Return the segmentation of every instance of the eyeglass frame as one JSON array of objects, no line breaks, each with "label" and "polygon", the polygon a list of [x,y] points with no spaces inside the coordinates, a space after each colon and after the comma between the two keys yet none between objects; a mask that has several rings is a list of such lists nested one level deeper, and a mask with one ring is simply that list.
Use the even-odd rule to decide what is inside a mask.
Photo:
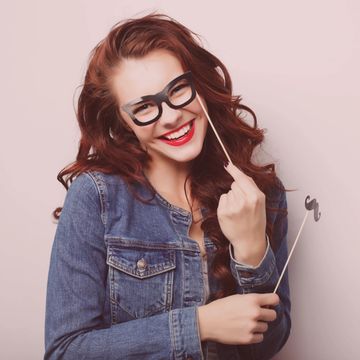
[{"label": "eyeglass frame", "polygon": [[[125,111],[130,117],[136,125],[140,126],[144,126],[149,125],[157,121],[161,116],[163,111],[162,104],[165,101],[170,108],[177,109],[181,108],[187,105],[193,101],[196,96],[196,90],[194,85],[193,78],[191,71],[187,71],[174,79],[167,84],[164,89],[156,94],[152,95],[146,95],[131,101],[120,107]],[[168,97],[168,92],[173,86],[174,84],[183,79],[187,79],[191,88],[192,94],[189,100],[183,104],[179,105],[172,105]],[[130,108],[133,105],[143,102],[149,100],[153,100],[158,107],[159,112],[157,116],[153,119],[147,122],[142,122],[136,119],[135,115]]]}]

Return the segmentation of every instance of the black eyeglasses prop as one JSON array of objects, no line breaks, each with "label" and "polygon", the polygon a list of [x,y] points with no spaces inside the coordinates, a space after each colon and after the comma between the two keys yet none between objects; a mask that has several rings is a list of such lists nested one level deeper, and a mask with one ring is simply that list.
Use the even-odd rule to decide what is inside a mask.
[{"label": "black eyeglasses prop", "polygon": [[174,79],[160,92],[154,95],[147,95],[129,102],[121,107],[130,117],[137,126],[145,126],[155,122],[162,116],[162,102],[166,102],[168,106],[174,109],[182,108],[192,102],[196,97],[214,132],[229,162],[232,163],[231,159],[216,130],[195,88],[191,71],[188,71]]},{"label": "black eyeglasses prop", "polygon": [[[165,101],[168,106],[174,109],[182,108],[192,102],[196,97],[214,132],[229,162],[234,165],[211,120],[208,113],[205,108],[201,99],[195,88],[191,71],[187,71],[173,80],[160,92],[154,95],[147,95],[132,101],[123,106],[122,109],[127,112],[136,125],[141,126],[146,126],[158,120],[162,114],[162,102]],[[307,210],[301,226],[299,230],[295,241],[289,254],[273,293],[276,293],[282,279],[307,218],[310,211],[314,209],[314,218],[317,222],[320,218],[319,205],[315,198],[308,203],[310,196],[306,196],[305,205]]]}]

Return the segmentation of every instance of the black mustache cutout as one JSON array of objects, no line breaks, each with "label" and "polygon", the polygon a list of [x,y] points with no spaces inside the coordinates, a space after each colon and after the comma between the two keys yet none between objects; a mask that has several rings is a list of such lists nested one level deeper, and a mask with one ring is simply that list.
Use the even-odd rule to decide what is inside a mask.
[{"label": "black mustache cutout", "polygon": [[306,201],[311,197],[308,195],[305,200],[305,206],[307,210],[313,210],[314,208],[314,220],[317,221],[320,219],[321,213],[320,211],[319,213],[319,204],[316,200],[315,198],[308,202]]}]

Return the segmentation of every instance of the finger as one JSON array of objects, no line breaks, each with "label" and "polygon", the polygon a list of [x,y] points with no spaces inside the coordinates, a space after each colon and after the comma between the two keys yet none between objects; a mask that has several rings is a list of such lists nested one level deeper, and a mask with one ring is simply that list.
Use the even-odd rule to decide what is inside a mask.
[{"label": "finger", "polygon": [[267,322],[262,321],[258,321],[256,326],[253,331],[255,333],[263,333],[267,331],[268,330],[268,326]]},{"label": "finger", "polygon": [[270,305],[274,306],[279,304],[280,300],[279,296],[275,293],[265,293],[263,294],[257,294],[257,300],[259,305],[262,306]]},{"label": "finger", "polygon": [[269,309],[263,309],[263,307],[260,311],[259,317],[256,319],[259,321],[267,321],[265,322],[273,321],[277,318],[277,314],[275,310]]},{"label": "finger", "polygon": [[244,199],[246,198],[246,194],[236,181],[233,181],[231,185],[231,190],[233,190],[235,194],[238,199]]},{"label": "finger", "polygon": [[237,167],[231,163],[229,163],[227,167],[224,167],[228,173],[232,176],[235,181],[245,193],[250,193],[256,191],[258,191],[258,188],[252,178],[248,176],[244,173]]},{"label": "finger", "polygon": [[253,334],[252,333],[251,340],[249,343],[261,343],[264,339],[264,338],[263,334],[255,334],[257,333]]}]

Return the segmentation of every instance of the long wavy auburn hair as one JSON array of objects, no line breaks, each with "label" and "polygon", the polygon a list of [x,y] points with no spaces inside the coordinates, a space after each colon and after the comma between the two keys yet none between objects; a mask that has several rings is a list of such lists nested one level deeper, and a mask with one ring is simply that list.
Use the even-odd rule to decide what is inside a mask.
[{"label": "long wavy auburn hair", "polygon": [[[77,106],[77,118],[81,132],[78,154],[75,161],[61,170],[56,178],[67,190],[73,179],[85,171],[98,171],[109,174],[117,174],[125,180],[133,194],[138,200],[146,203],[155,196],[155,191],[142,172],[151,159],[149,154],[142,148],[136,136],[126,124],[120,113],[116,99],[111,88],[111,77],[123,58],[141,58],[156,49],[165,49],[172,53],[181,63],[185,71],[192,70],[197,91],[205,100],[208,107],[208,113],[234,164],[254,180],[258,187],[266,196],[266,212],[280,210],[270,205],[275,203],[274,188],[286,191],[276,174],[274,164],[260,166],[253,163],[251,158],[255,148],[264,141],[264,130],[258,128],[256,116],[250,108],[240,103],[241,97],[232,95],[232,82],[226,67],[219,59],[203,48],[199,35],[165,14],[151,13],[143,17],[124,20],[114,25],[109,33],[91,52],[87,70]],[[202,230],[213,242],[217,248],[211,270],[221,285],[221,290],[211,296],[213,300],[235,293],[236,283],[230,269],[229,242],[222,233],[217,218],[217,207],[221,194],[229,191],[233,180],[223,167],[226,158],[210,126],[208,127],[201,153],[192,161],[190,172],[186,181],[190,179],[191,196],[207,209],[207,213],[201,225]],[[146,185],[153,195],[151,199],[142,199],[135,189],[138,184]],[[276,247],[272,237],[272,225],[267,221],[266,229],[272,248]],[[244,110],[252,115],[255,124],[251,127],[242,115]],[[58,207],[53,212],[54,219],[59,219],[62,208]],[[285,209],[283,216],[288,215]]]}]

